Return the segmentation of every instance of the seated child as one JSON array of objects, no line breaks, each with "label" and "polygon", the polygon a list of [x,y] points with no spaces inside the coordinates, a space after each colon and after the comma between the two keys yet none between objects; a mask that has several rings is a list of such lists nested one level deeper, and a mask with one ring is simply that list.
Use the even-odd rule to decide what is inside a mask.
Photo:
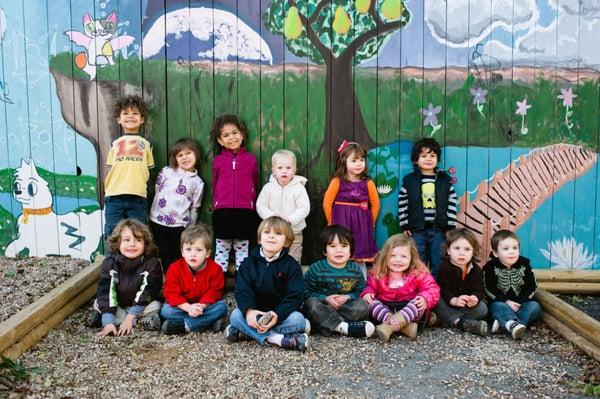
[{"label": "seated child", "polygon": [[441,297],[439,302],[434,311],[446,326],[458,328],[464,331],[486,336],[488,331],[487,323],[483,319],[487,318],[488,308],[483,300],[484,294],[481,268],[473,260],[479,258],[480,248],[477,239],[472,232],[463,228],[448,231],[446,240],[443,246],[443,256],[437,281],[440,287]]},{"label": "seated child", "polygon": [[399,331],[413,340],[417,337],[417,326],[416,322],[421,320],[423,316],[437,305],[440,295],[440,289],[433,277],[419,258],[417,247],[413,239],[403,234],[397,234],[388,238],[384,245],[374,268],[368,278],[366,288],[360,296],[370,304],[369,310],[372,318],[381,323],[375,327],[381,341],[388,342],[392,334]]},{"label": "seated child", "polygon": [[289,249],[289,254],[300,263],[302,255],[302,231],[306,226],[305,220],[310,211],[310,201],[305,186],[307,181],[305,177],[296,175],[296,157],[293,152],[286,150],[278,150],[272,156],[272,174],[269,181],[262,189],[257,199],[256,208],[258,215],[263,219],[273,216],[278,216],[283,218],[291,224],[294,235],[294,240]]},{"label": "seated child", "polygon": [[290,224],[280,217],[274,216],[263,220],[258,229],[258,238],[259,244],[242,263],[236,275],[235,296],[238,308],[233,311],[230,317],[230,322],[225,331],[225,338],[231,342],[237,341],[241,334],[252,338],[264,345],[268,343],[285,348],[303,351],[307,350],[310,325],[300,311],[303,299],[303,277],[299,264],[286,252],[293,239],[293,232]]},{"label": "seated child", "polygon": [[224,284],[224,276],[220,267],[210,258],[212,235],[206,226],[200,224],[190,226],[183,231],[181,237],[181,251],[183,257],[170,265],[166,275],[163,290],[165,301],[161,310],[161,315],[165,320],[162,326],[162,331],[169,335],[203,330],[211,326],[214,332],[221,331],[222,318],[227,314],[227,306],[222,299]]},{"label": "seated child", "polygon": [[[514,340],[522,338],[528,325],[541,317],[541,308],[538,302],[533,300],[537,286],[537,284],[528,259],[520,255],[520,243],[516,234],[508,230],[499,230],[491,237],[492,256],[483,269],[485,291],[490,300],[489,305],[491,314],[494,324],[497,323],[511,333]],[[493,326],[492,331],[498,330]]]},{"label": "seated child", "polygon": [[370,337],[375,329],[373,324],[369,321],[365,321],[368,317],[368,304],[359,297],[365,286],[365,281],[360,267],[355,263],[349,260],[353,247],[353,239],[351,230],[339,225],[330,225],[325,228],[320,236],[326,258],[313,263],[304,277],[305,314],[322,332],[334,332],[353,337]]},{"label": "seated child", "polygon": [[119,222],[110,236],[107,243],[110,254],[104,259],[97,291],[97,297],[94,305],[93,326],[103,326],[102,331],[97,335],[104,336],[111,334],[120,336],[130,334],[137,318],[142,327],[149,330],[160,330],[160,318],[159,313],[161,304],[158,299],[162,282],[162,271],[159,259],[156,256],[158,251],[153,242],[152,236],[147,226],[134,219],[124,219]]}]

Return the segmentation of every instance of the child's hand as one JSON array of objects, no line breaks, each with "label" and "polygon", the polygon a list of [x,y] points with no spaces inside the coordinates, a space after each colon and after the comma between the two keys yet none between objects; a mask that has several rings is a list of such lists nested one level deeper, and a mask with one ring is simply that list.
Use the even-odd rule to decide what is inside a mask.
[{"label": "child's hand", "polygon": [[131,314],[127,314],[127,315],[121,324],[120,323],[119,329],[117,335],[119,336],[123,336],[128,334],[131,333],[131,332],[133,328],[133,324],[135,320],[135,316]]},{"label": "child's hand", "polygon": [[263,326],[259,324],[259,328],[256,330],[260,333],[264,333],[268,331],[270,329],[276,324],[277,324],[278,319],[278,315],[274,312],[272,311],[266,312],[270,314],[271,314],[271,319],[269,323]]},{"label": "child's hand", "polygon": [[203,308],[204,309],[199,303],[193,303],[195,304],[191,304],[189,309],[188,312],[189,316],[192,317],[196,317],[200,316],[203,312]]},{"label": "child's hand", "polygon": [[337,298],[336,300],[337,295],[330,295],[325,298],[325,299],[328,304],[335,309],[339,309],[341,305],[337,302]]},{"label": "child's hand", "polygon": [[351,298],[347,295],[335,295],[335,300],[338,304],[340,308],[341,307]]},{"label": "child's hand", "polygon": [[97,336],[102,337],[112,334],[114,336],[118,335],[117,334],[117,330],[114,324],[107,324],[107,325],[103,327],[102,331],[100,331],[97,335]]},{"label": "child's hand", "polygon": [[479,301],[478,297],[474,295],[470,295],[468,298],[467,305],[469,307],[476,307],[479,302]]},{"label": "child's hand", "polygon": [[410,230],[406,230],[403,232],[406,236],[411,237],[412,237],[412,232]]},{"label": "child's hand", "polygon": [[416,296],[418,297],[415,297],[415,303],[417,307],[417,308],[420,312],[424,312],[426,310],[427,306],[427,302],[424,297],[420,296]]},{"label": "child's hand", "polygon": [[460,295],[462,296],[452,298],[450,302],[450,305],[457,307],[465,307],[467,304],[467,300],[465,295]]},{"label": "child's hand", "polygon": [[509,300],[505,301],[505,302],[514,312],[518,312],[521,306],[519,303]]},{"label": "child's hand", "polygon": [[374,294],[368,293],[370,294],[366,294],[361,298],[365,301],[370,305],[371,305],[374,299]]},{"label": "child's hand", "polygon": [[252,309],[248,309],[246,313],[246,321],[249,326],[257,330],[259,330],[260,326],[257,321],[257,319],[262,315],[267,313],[258,310]]}]

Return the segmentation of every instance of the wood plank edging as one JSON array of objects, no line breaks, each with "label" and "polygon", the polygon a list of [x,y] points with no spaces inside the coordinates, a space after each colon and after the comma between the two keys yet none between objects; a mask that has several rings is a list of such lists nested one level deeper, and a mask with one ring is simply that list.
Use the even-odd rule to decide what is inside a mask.
[{"label": "wood plank edging", "polygon": [[54,314],[58,312],[75,298],[82,294],[91,286],[95,286],[99,279],[103,257],[99,255],[92,265],[85,268],[77,274],[32,303],[28,305],[17,313],[0,324],[0,354],[23,338],[36,327],[45,322]]},{"label": "wood plank edging", "polygon": [[542,315],[542,319],[551,329],[576,346],[589,356],[598,361],[600,361],[600,348],[592,343],[588,340],[549,314],[545,312]]},{"label": "wood plank edging", "polygon": [[565,283],[569,282],[590,283],[600,283],[600,270],[582,270],[578,271],[566,270],[538,269],[533,269],[536,279],[538,283],[545,282],[554,282],[556,283],[561,282]]},{"label": "wood plank edging", "polygon": [[591,295],[600,294],[600,282],[569,282],[547,281],[538,281],[538,287],[547,291],[554,294],[568,294]]}]

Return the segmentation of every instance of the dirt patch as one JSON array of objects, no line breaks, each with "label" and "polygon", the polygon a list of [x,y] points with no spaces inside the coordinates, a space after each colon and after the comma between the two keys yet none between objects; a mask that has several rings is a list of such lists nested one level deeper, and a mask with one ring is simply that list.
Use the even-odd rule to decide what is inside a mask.
[{"label": "dirt patch", "polygon": [[68,279],[89,265],[88,261],[66,257],[29,258],[18,260],[4,257],[0,257],[0,322],[5,320]]},{"label": "dirt patch", "polygon": [[600,321],[600,297],[596,296],[567,295],[559,295],[560,298],[598,321]]}]

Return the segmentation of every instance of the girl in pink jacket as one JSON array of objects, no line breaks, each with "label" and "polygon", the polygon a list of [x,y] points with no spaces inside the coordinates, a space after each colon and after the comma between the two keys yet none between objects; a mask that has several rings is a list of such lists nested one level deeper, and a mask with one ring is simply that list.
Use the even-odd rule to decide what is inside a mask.
[{"label": "girl in pink jacket", "polygon": [[432,276],[419,258],[417,247],[413,239],[403,234],[397,234],[388,238],[367,281],[367,286],[360,296],[369,303],[369,310],[372,317],[381,324],[376,326],[376,331],[381,341],[388,342],[392,334],[399,331],[410,338],[415,339],[417,335],[417,323],[427,313],[437,305],[440,297],[440,289]]}]

